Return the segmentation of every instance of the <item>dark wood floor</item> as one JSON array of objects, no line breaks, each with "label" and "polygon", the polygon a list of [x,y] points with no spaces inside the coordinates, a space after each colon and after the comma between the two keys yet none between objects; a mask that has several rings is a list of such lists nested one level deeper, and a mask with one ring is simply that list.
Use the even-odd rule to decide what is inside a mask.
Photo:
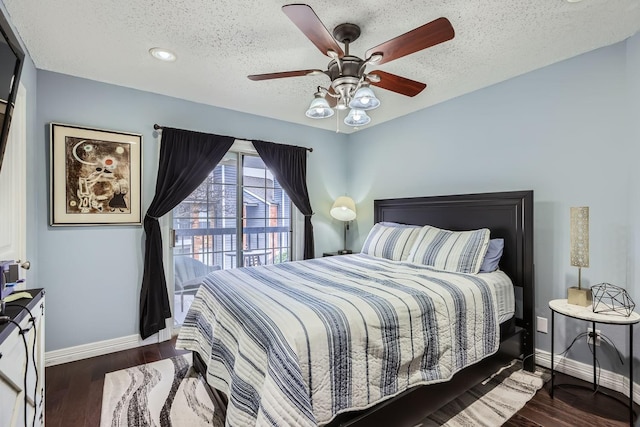
[{"label": "dark wood floor", "polygon": [[173,340],[167,342],[137,348],[50,367],[45,368],[45,423],[47,427],[90,427],[99,426],[100,420],[103,387],[105,374],[113,371],[127,368],[141,364],[149,363],[184,353],[175,349]]},{"label": "dark wood floor", "polygon": [[[102,394],[105,373],[159,360],[184,352],[175,350],[173,340],[164,343],[147,346],[46,368],[46,405],[45,418],[47,427],[88,427],[99,426]],[[552,427],[581,426],[606,427],[629,426],[628,411],[623,405],[608,397],[598,394],[594,395],[587,390],[575,388],[556,389],[554,400],[549,397],[548,387],[539,391],[531,401],[504,425],[508,427],[524,427],[537,426]],[[584,382],[560,375],[556,381],[588,385]]]}]

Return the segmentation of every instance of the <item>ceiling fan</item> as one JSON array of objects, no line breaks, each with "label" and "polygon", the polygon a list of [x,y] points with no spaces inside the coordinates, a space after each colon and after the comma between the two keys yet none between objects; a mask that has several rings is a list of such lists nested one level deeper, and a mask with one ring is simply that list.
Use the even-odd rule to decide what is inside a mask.
[{"label": "ceiling fan", "polygon": [[[417,95],[425,88],[426,84],[380,70],[369,72],[364,71],[368,64],[380,65],[452,39],[454,35],[454,30],[449,20],[443,17],[437,19],[394,38],[366,51],[365,60],[350,54],[349,47],[361,34],[358,24],[344,23],[335,27],[331,35],[310,6],[303,4],[289,4],[282,7],[283,11],[323,54],[331,58],[327,70],[311,69],[261,74],[249,75],[249,79],[255,81],[312,75],[326,74],[330,79],[332,84],[327,88],[319,87],[306,115],[312,118],[323,118],[332,116],[335,108],[340,110],[351,108],[351,112],[345,119],[345,123],[351,126],[363,126],[371,121],[365,111],[379,106],[379,101],[369,86],[373,85],[394,92],[411,97]],[[338,42],[344,44],[344,50],[339,46]]]}]

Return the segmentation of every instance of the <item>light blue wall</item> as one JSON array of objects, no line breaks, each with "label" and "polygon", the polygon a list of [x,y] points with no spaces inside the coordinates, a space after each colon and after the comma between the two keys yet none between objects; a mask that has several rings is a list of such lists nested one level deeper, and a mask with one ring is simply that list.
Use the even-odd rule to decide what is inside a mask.
[{"label": "light blue wall", "polygon": [[627,40],[627,73],[626,77],[628,88],[628,97],[631,126],[630,145],[632,149],[628,153],[632,165],[631,188],[632,194],[630,198],[630,222],[632,231],[630,239],[631,243],[628,257],[629,283],[635,286],[629,287],[640,307],[640,221],[637,221],[640,217],[640,167],[637,167],[640,138],[640,34]]},{"label": "light blue wall", "polygon": [[[549,318],[548,300],[566,297],[566,289],[577,281],[577,269],[569,265],[569,206],[590,206],[590,267],[583,270],[583,281],[588,286],[604,282],[626,287],[640,301],[635,281],[636,247],[638,243],[636,207],[640,198],[637,168],[638,148],[638,68],[639,44],[637,35],[632,41],[611,46],[538,70],[355,134],[348,141],[347,156],[351,165],[348,176],[349,192],[358,203],[357,238],[351,246],[359,248],[372,224],[372,203],[378,198],[521,190],[534,190],[534,248],[537,315]],[[560,321],[557,348],[587,327],[584,323]],[[616,338],[616,343],[624,353],[626,342],[623,331],[603,328],[603,332]],[[590,354],[585,346],[578,345],[570,357],[589,361]],[[538,333],[536,347],[550,351],[550,335]],[[636,95],[631,107],[630,86],[635,87]],[[604,358],[615,359],[615,352],[609,351]],[[633,59],[636,65],[634,71],[628,65]]]},{"label": "light blue wall", "polygon": [[[638,164],[640,157],[640,33],[627,40],[627,76],[629,111],[629,119],[631,123],[629,151],[620,153],[621,156],[628,156],[632,166],[631,181],[629,227],[629,252],[626,257],[628,268],[627,288],[636,304],[636,311],[640,310],[640,185],[640,168]],[[637,372],[637,362],[640,358],[638,354],[638,329],[636,325],[634,336],[635,372]],[[636,382],[639,376],[635,374]]]},{"label": "light blue wall", "polygon": [[139,313],[138,304],[142,273],[144,236],[143,227],[125,226],[89,227],[50,227],[48,215],[48,166],[49,122],[57,122],[143,134],[143,203],[145,212],[152,199],[155,188],[159,144],[157,134],[153,129],[153,123],[181,128],[250,139],[258,139],[314,148],[308,159],[308,186],[313,210],[317,253],[335,249],[340,237],[340,229],[333,224],[328,212],[334,198],[346,190],[346,166],[343,154],[345,136],[330,132],[240,113],[168,97],[40,70],[37,74],[38,95],[35,139],[30,142],[34,156],[29,174],[31,183],[35,183],[37,217],[32,225],[38,237],[37,251],[40,256],[36,284],[47,288],[48,305],[46,347],[47,351],[137,334]]}]

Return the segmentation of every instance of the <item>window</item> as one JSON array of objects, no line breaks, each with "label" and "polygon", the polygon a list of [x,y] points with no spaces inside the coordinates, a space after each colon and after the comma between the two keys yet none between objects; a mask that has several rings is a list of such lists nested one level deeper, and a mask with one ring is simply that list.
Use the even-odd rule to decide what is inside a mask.
[{"label": "window", "polygon": [[[278,263],[291,260],[292,249],[291,201],[259,156],[247,153],[230,151],[196,190],[173,210],[173,228],[175,233],[174,262],[179,257],[190,257],[204,264],[202,271],[212,268],[228,269],[238,267]],[[180,277],[183,273],[176,268],[176,298],[180,297],[180,304],[175,304],[177,321],[180,307],[186,313],[188,305],[183,294],[187,292],[180,284],[194,278]]]}]

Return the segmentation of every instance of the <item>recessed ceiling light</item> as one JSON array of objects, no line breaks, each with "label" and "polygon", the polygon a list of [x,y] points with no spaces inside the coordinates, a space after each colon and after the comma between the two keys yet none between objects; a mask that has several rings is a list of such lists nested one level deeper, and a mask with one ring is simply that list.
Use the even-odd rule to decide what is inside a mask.
[{"label": "recessed ceiling light", "polygon": [[574,3],[576,3],[581,1],[583,0],[567,0],[567,2]]},{"label": "recessed ceiling light", "polygon": [[166,49],[157,47],[156,47],[149,49],[149,52],[153,57],[162,61],[171,62],[176,60],[176,55],[172,52]]}]

